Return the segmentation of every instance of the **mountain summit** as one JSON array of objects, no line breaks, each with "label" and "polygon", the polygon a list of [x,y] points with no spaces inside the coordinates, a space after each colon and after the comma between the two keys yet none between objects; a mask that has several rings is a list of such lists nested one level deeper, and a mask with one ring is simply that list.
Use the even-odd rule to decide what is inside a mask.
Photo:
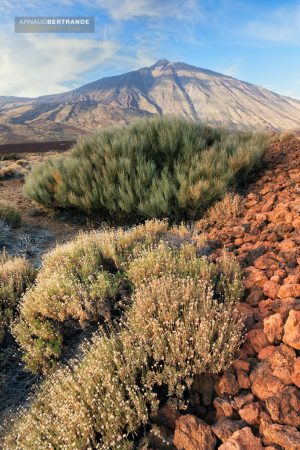
[{"label": "mountain summit", "polygon": [[100,127],[120,123],[127,123],[139,117],[157,114],[173,114],[216,125],[245,129],[261,128],[275,130],[300,129],[300,101],[274,93],[264,88],[239,80],[227,75],[196,67],[180,62],[170,62],[164,58],[152,65],[120,75],[103,78],[66,93],[44,96],[34,99],[7,97],[0,97],[0,129],[2,142],[60,138],[72,138],[79,134],[94,131]]}]

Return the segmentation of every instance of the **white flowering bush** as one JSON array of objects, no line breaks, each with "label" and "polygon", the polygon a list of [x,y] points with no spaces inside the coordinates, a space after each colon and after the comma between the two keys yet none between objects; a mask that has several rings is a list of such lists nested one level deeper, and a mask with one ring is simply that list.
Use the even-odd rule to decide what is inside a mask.
[{"label": "white flowering bush", "polygon": [[[225,255],[216,263],[209,262],[206,258],[200,258],[197,253],[197,245],[187,240],[188,232],[174,228],[165,239],[150,243],[147,248],[132,248],[131,256],[122,260],[124,275],[133,286],[131,301],[117,325],[111,325],[109,333],[100,330],[83,348],[83,357],[72,361],[68,367],[61,367],[47,377],[28,409],[22,410],[4,438],[4,450],[58,449],[62,450],[79,449],[123,450],[136,448],[139,439],[151,424],[151,420],[162,402],[169,401],[181,408],[185,408],[185,392],[191,385],[194,375],[205,372],[218,373],[229,366],[241,341],[242,319],[237,312],[236,305],[242,294],[241,272],[236,262]],[[176,235],[175,243],[184,240],[181,245],[169,246]],[[164,391],[164,396],[160,398],[159,391]]]},{"label": "white flowering bush", "polygon": [[[57,247],[45,256],[42,268],[38,274],[35,285],[25,294],[20,305],[20,316],[13,327],[13,333],[24,352],[24,360],[28,369],[34,372],[46,372],[54,366],[59,358],[63,349],[64,329],[64,324],[72,324],[73,320],[83,328],[87,323],[102,320],[110,321],[112,312],[121,297],[126,275],[125,270],[133,250],[136,255],[162,238],[169,231],[167,222],[154,220],[132,228],[126,231],[122,229],[88,233],[79,235],[75,240]],[[177,236],[182,232],[178,229]]]}]

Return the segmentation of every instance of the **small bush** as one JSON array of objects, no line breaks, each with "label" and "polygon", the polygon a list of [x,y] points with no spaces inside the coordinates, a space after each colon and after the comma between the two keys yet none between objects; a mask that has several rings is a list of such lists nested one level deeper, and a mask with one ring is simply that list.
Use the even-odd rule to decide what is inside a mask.
[{"label": "small bush", "polygon": [[58,159],[50,159],[40,165],[34,167],[25,184],[25,194],[38,203],[51,208],[74,208],[87,212],[97,211],[116,220],[136,221],[140,219],[169,217],[173,220],[197,218],[217,200],[223,197],[231,186],[237,183],[244,183],[261,164],[268,142],[266,135],[226,131],[174,118],[156,118],[139,121],[126,127],[108,129],[95,136],[85,138],[74,147],[70,156]]},{"label": "small bush", "polygon": [[244,198],[237,194],[230,193],[225,195],[223,199],[213,205],[207,212],[203,218],[195,224],[195,228],[199,230],[203,230],[211,226],[215,226],[218,228],[224,227],[230,223],[230,221],[234,220],[242,215],[244,208]]},{"label": "small bush", "polygon": [[280,138],[281,142],[282,142],[286,143],[291,141],[297,138],[296,137],[296,136],[294,132],[288,131],[281,134]]},{"label": "small bush", "polygon": [[[95,448],[105,450],[123,450],[136,448],[134,440],[137,435],[142,436],[143,428],[148,425],[160,404],[167,401],[185,409],[184,393],[191,384],[195,374],[205,372],[218,373],[228,367],[241,340],[242,322],[234,306],[242,293],[241,273],[236,263],[226,257],[214,265],[203,258],[198,266],[196,253],[184,245],[182,252],[178,249],[171,249],[165,244],[161,243],[156,247],[140,253],[140,262],[144,259],[144,269],[149,260],[155,273],[147,272],[146,278],[142,270],[136,281],[137,285],[132,298],[132,302],[120,324],[108,337],[100,332],[94,336],[92,343],[85,346],[83,359],[73,361],[70,367],[61,368],[47,378],[28,410],[22,412],[4,441],[4,450],[27,450],[47,448],[68,449],[82,449]],[[158,271],[153,262],[159,254]],[[189,268],[182,264],[182,260],[191,261]]]},{"label": "small bush", "polygon": [[22,258],[9,258],[4,252],[0,256],[0,342],[3,340],[6,327],[8,326],[12,319],[19,300],[21,296],[29,285],[32,284],[35,275],[35,271],[31,266],[29,262]]},{"label": "small bush", "polygon": [[24,360],[28,368],[33,371],[47,371],[61,355],[65,325],[75,322],[84,327],[87,323],[97,321],[101,318],[109,321],[112,313],[122,297],[125,280],[125,270],[133,251],[137,255],[153,244],[158,242],[168,232],[168,223],[163,221],[159,222],[154,220],[126,231],[121,229],[81,234],[78,238],[51,251],[44,257],[43,266],[38,275],[35,284],[26,294],[22,300],[20,307],[20,317],[13,327],[13,332],[19,344],[25,352]]},{"label": "small bush", "polygon": [[17,227],[21,225],[21,213],[18,211],[13,207],[7,204],[0,202],[0,221],[7,223],[9,226],[13,227]]}]

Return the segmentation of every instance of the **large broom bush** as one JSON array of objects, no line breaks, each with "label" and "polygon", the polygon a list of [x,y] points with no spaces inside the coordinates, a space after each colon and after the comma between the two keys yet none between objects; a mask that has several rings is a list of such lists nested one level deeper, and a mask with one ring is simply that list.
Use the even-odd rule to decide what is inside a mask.
[{"label": "large broom bush", "polygon": [[42,205],[52,208],[73,208],[86,212],[99,212],[116,220],[126,220],[135,221],[140,219],[169,217],[173,220],[180,219],[192,219],[200,216],[210,205],[223,196],[235,184],[247,181],[250,175],[259,167],[268,144],[268,138],[262,134],[231,132],[176,118],[167,117],[142,120],[125,127],[117,127],[103,130],[98,134],[81,140],[73,149],[69,157],[51,159],[34,168],[28,177],[25,186],[25,194]]}]

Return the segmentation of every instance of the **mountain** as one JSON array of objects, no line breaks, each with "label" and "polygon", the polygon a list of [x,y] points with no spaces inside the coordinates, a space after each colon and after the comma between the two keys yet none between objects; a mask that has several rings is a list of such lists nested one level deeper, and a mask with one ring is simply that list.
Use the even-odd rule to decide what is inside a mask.
[{"label": "mountain", "polygon": [[69,139],[88,132],[92,132],[101,127],[114,124],[125,124],[140,117],[156,114],[174,114],[211,124],[244,129],[260,128],[273,130],[300,129],[300,101],[274,93],[264,88],[218,73],[179,62],[170,62],[166,60],[159,60],[150,67],[146,67],[120,75],[103,78],[66,93],[42,96],[35,99],[11,97],[0,97],[0,142],[18,142],[34,140]]}]

